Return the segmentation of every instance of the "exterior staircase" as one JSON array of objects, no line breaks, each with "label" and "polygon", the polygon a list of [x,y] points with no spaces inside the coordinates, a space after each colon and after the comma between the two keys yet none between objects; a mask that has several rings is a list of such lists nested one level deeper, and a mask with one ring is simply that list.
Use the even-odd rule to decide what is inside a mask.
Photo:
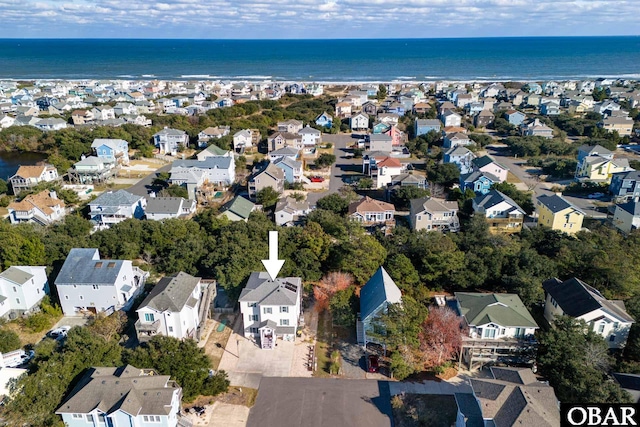
[{"label": "exterior staircase", "polygon": [[356,324],[357,342],[360,345],[364,345],[365,335],[363,322],[359,319]]}]

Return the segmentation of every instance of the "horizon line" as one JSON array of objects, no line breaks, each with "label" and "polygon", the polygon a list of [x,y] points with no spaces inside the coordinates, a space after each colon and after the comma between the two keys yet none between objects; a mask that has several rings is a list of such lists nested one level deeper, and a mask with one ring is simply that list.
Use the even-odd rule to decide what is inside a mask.
[{"label": "horizon line", "polygon": [[170,38],[140,37],[0,37],[0,41],[13,40],[145,40],[168,41],[257,41],[364,41],[390,41],[395,40],[399,41],[406,40],[414,41],[431,40],[468,40],[491,39],[559,39],[582,38],[625,38],[640,37],[640,34],[624,35],[571,35],[533,36],[529,35],[501,36],[457,37],[395,37],[373,38],[346,38],[342,37],[334,38],[190,38],[186,37]]}]

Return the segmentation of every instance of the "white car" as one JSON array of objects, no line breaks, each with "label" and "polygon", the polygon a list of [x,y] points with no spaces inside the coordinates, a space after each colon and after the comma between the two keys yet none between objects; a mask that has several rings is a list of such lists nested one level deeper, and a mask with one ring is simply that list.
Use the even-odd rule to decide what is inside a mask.
[{"label": "white car", "polygon": [[60,340],[66,337],[68,332],[71,328],[70,326],[61,326],[59,327],[54,329],[50,331],[47,335],[51,338],[58,340]]}]

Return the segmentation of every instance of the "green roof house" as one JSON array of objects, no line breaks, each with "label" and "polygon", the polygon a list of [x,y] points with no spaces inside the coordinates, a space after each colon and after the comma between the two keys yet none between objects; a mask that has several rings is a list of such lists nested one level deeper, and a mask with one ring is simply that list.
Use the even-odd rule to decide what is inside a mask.
[{"label": "green roof house", "polygon": [[236,196],[235,198],[226,204],[221,208],[221,213],[218,217],[226,217],[232,221],[243,221],[247,222],[251,212],[255,209],[255,204],[245,198],[240,196]]},{"label": "green roof house", "polygon": [[464,317],[465,323],[469,330],[469,337],[473,339],[493,340],[504,339],[519,339],[533,336],[538,325],[520,299],[517,294],[489,293],[467,293],[459,292],[455,294],[459,314]]}]

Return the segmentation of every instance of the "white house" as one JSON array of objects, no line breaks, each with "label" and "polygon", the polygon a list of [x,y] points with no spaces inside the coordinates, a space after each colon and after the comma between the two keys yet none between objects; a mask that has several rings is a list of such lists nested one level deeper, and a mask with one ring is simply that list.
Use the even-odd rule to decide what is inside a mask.
[{"label": "white house", "polygon": [[321,143],[321,132],[316,129],[312,128],[309,126],[306,126],[297,133],[302,137],[302,145],[305,147],[312,147],[317,145]]},{"label": "white house", "polygon": [[144,216],[144,212],[147,202],[146,198],[142,196],[132,194],[124,190],[119,190],[114,192],[110,191],[105,192],[89,203],[90,213],[90,220],[100,227],[107,227],[131,218],[136,218],[140,219]]},{"label": "white house", "polygon": [[461,121],[462,119],[460,115],[450,110],[446,110],[440,117],[444,125],[444,127],[460,127],[461,125]]},{"label": "white house", "polygon": [[504,182],[507,180],[509,169],[501,164],[495,161],[489,156],[486,155],[481,157],[473,159],[471,163],[473,169],[478,171],[488,173],[498,178],[500,183]]},{"label": "white house", "polygon": [[275,221],[277,225],[281,226],[289,224],[292,224],[300,218],[310,212],[309,202],[305,200],[299,201],[291,197],[282,197],[277,203],[274,212]]},{"label": "white house", "polygon": [[163,335],[181,339],[189,338],[196,339],[201,320],[199,314],[202,294],[201,285],[201,279],[180,271],[177,275],[164,277],[156,284],[137,310],[138,320],[135,324],[136,331],[140,342],[149,339],[155,335]]},{"label": "white house", "polygon": [[181,130],[172,129],[165,127],[164,129],[153,135],[154,145],[159,148],[160,154],[169,154],[174,156],[177,154],[179,146],[188,147],[189,143],[189,137],[187,133]]},{"label": "white house", "polygon": [[72,316],[87,311],[92,313],[103,312],[110,312],[121,309],[128,310],[131,306],[136,296],[142,291],[148,273],[132,265],[132,261],[124,260],[102,260],[97,249],[72,248],[56,278],[55,283],[63,313]]},{"label": "white house", "polygon": [[454,201],[450,201],[429,197],[410,200],[410,212],[409,219],[412,229],[417,230],[438,231],[436,230],[457,232],[460,228],[458,214],[458,203]]},{"label": "white house", "polygon": [[235,160],[233,156],[210,156],[201,161],[197,160],[177,160],[173,162],[170,172],[171,176],[170,181],[171,184],[182,185],[186,187],[190,198],[196,200],[196,190],[204,184],[211,184],[215,186],[226,187],[232,185],[235,180]]},{"label": "white house", "polygon": [[245,337],[258,340],[262,349],[273,349],[278,338],[288,341],[294,341],[302,312],[301,306],[302,294],[302,285],[301,278],[297,277],[277,278],[273,282],[266,272],[253,272],[250,276],[246,286],[242,291],[239,300]]},{"label": "white house", "polygon": [[376,320],[381,315],[386,313],[390,304],[400,304],[402,296],[400,290],[384,268],[380,267],[363,287],[360,292],[360,311],[356,326],[357,338],[357,342],[365,347],[368,342],[377,342],[375,337],[371,335],[376,325]]},{"label": "white house", "polygon": [[457,312],[464,318],[464,325],[468,330],[468,338],[488,340],[497,340],[511,338],[521,339],[533,336],[535,332],[539,327],[517,294],[497,293],[477,293],[455,292]]},{"label": "white house", "polygon": [[252,142],[253,140],[252,131],[248,129],[244,129],[235,133],[233,137],[233,142],[234,150],[239,152],[245,150],[250,150],[253,146]]},{"label": "white house", "polygon": [[630,201],[625,203],[616,205],[612,222],[614,226],[625,233],[629,233],[633,230],[640,228],[640,202]]},{"label": "white house", "polygon": [[0,274],[0,318],[15,318],[20,315],[37,310],[40,302],[45,295],[49,293],[49,287],[46,272],[46,268],[42,266],[11,266]]},{"label": "white house", "polygon": [[31,188],[42,182],[52,182],[58,180],[59,178],[57,169],[54,166],[47,164],[42,165],[28,166],[20,166],[18,170],[9,180],[11,184],[14,194],[18,195],[21,191],[30,189]]},{"label": "white house", "polygon": [[195,213],[196,209],[196,201],[179,197],[151,197],[147,199],[147,203],[145,209],[145,216],[147,220],[161,220],[165,219],[186,217]]},{"label": "white house", "polygon": [[44,190],[36,194],[30,194],[20,201],[10,203],[7,208],[9,213],[9,218],[12,224],[24,222],[31,222],[45,226],[61,219],[66,215],[65,204],[62,200],[58,199],[56,192]]},{"label": "white house", "polygon": [[546,295],[544,315],[551,325],[555,317],[564,315],[585,321],[590,329],[602,336],[611,348],[623,348],[626,343],[631,326],[636,321],[627,313],[623,300],[607,300],[599,291],[574,277],[563,282],[556,278],[547,280],[542,284]]},{"label": "white house", "polygon": [[35,127],[41,130],[46,131],[55,130],[59,130],[63,129],[67,127],[67,123],[65,120],[58,118],[48,118],[39,120],[35,123]]},{"label": "white house", "polygon": [[128,427],[132,426],[149,427],[177,427],[182,417],[180,413],[182,393],[182,388],[167,375],[161,375],[150,369],[140,369],[130,365],[120,367],[93,367],[88,369],[68,397],[55,412],[62,417],[64,424],[69,427]]},{"label": "white house", "polygon": [[352,131],[363,130],[367,130],[369,127],[369,117],[362,113],[360,113],[350,118],[350,127]]}]

